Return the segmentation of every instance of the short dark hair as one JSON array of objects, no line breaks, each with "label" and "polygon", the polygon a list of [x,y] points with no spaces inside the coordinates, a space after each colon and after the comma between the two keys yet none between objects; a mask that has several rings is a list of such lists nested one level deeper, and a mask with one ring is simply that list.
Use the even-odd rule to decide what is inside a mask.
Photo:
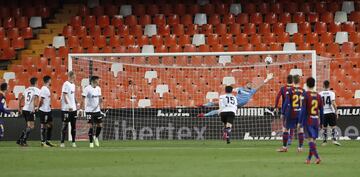
[{"label": "short dark hair", "polygon": [[35,85],[38,80],[36,77],[32,77],[30,80],[30,84],[33,85]]},{"label": "short dark hair", "polygon": [[93,83],[94,81],[99,79],[99,77],[97,76],[91,76],[90,79],[90,83]]},{"label": "short dark hair", "polygon": [[300,82],[300,76],[298,75],[294,75],[293,78],[293,83],[295,84],[299,84]]},{"label": "short dark hair", "polygon": [[329,88],[330,84],[331,83],[327,80],[326,79],[323,83],[323,84],[325,88]]},{"label": "short dark hair", "polygon": [[306,83],[307,87],[311,89],[312,88],[314,88],[315,84],[315,79],[313,77],[309,77],[308,79],[307,77]]},{"label": "short dark hair", "polygon": [[228,93],[232,93],[233,89],[233,87],[231,86],[226,86],[225,88],[225,92]]},{"label": "short dark hair", "polygon": [[69,71],[68,74],[69,77],[71,77],[75,75],[76,74],[72,71]]},{"label": "short dark hair", "polygon": [[48,83],[51,79],[51,77],[47,75],[43,77],[43,81],[44,83]]},{"label": "short dark hair", "polygon": [[287,78],[287,84],[292,84],[293,82],[293,76],[292,75],[288,75]]},{"label": "short dark hair", "polygon": [[1,91],[3,91],[7,90],[8,86],[8,84],[6,83],[2,83],[0,86]]}]

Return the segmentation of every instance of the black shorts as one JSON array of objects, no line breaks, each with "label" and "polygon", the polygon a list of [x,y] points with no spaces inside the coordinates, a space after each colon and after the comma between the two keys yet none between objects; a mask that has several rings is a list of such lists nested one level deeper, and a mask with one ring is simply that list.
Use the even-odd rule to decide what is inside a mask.
[{"label": "black shorts", "polygon": [[51,112],[47,112],[39,111],[38,114],[40,118],[40,123],[42,124],[46,124],[53,121],[52,113]]},{"label": "black shorts", "polygon": [[102,119],[103,117],[101,113],[99,112],[87,112],[86,114],[86,118],[88,121],[88,123],[102,123]]},{"label": "black shorts", "polygon": [[65,122],[73,122],[71,121],[76,120],[76,117],[77,111],[62,111],[62,121]]},{"label": "black shorts", "polygon": [[22,113],[23,116],[26,122],[31,121],[35,121],[35,116],[34,112],[27,111],[23,110]]},{"label": "black shorts", "polygon": [[324,118],[323,123],[322,121],[324,127],[331,126],[336,126],[336,114],[334,113],[330,113],[328,114],[324,114]]},{"label": "black shorts", "polygon": [[233,122],[235,118],[235,113],[233,112],[221,112],[220,114],[221,120],[224,124],[229,123],[233,124]]}]

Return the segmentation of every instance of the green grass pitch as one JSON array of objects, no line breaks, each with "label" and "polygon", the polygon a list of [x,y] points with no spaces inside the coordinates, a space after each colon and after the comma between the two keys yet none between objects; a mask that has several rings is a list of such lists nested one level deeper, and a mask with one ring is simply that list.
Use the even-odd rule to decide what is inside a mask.
[{"label": "green grass pitch", "polygon": [[0,177],[93,177],[97,176],[110,177],[192,177],[277,177],[281,176],[298,177],[310,176],[317,177],[328,176],[349,177],[358,177],[360,173],[360,141],[342,141],[343,146],[339,147],[329,144],[325,147],[317,146],[323,162],[319,165],[313,164],[308,165],[304,164],[308,149],[305,145],[305,152],[300,154],[296,152],[296,141],[287,153],[279,153],[275,151],[280,145],[281,141],[234,141],[230,146],[221,141],[103,141],[100,148],[89,149],[87,142],[78,142],[78,148],[67,147],[63,148],[40,148],[38,142],[30,142],[30,147],[22,148],[16,146],[15,142],[0,142]]}]

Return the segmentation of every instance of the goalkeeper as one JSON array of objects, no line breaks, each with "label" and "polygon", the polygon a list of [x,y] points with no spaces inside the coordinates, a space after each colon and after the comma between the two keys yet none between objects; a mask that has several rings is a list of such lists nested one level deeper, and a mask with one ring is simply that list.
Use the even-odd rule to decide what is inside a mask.
[{"label": "goalkeeper", "polygon": [[[247,82],[246,86],[244,87],[240,87],[234,90],[236,91],[237,105],[238,108],[243,106],[247,104],[255,93],[260,89],[268,82],[273,78],[273,73],[268,73],[266,79],[261,84],[254,88],[252,87],[252,83],[251,81]],[[207,113],[202,113],[198,114],[198,117],[201,118],[214,116],[219,114],[219,110],[214,110]],[[201,105],[201,107],[211,107],[216,106],[216,103],[212,102],[208,102],[208,103]]]}]

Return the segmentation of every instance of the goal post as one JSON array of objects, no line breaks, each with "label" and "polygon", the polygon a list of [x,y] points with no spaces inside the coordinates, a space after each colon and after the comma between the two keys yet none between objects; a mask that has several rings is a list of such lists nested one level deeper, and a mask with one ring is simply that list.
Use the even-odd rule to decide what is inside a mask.
[{"label": "goal post", "polygon": [[[100,84],[103,96],[103,109],[109,110],[107,116],[104,120],[104,130],[101,137],[106,140],[121,140],[138,139],[143,140],[147,139],[156,140],[191,139],[220,139],[222,125],[217,115],[198,119],[198,114],[218,109],[218,107],[201,107],[197,106],[210,102],[216,102],[219,95],[223,93],[225,85],[231,85],[235,87],[242,87],[249,83],[255,88],[261,84],[266,77],[266,73],[273,73],[275,78],[259,89],[247,105],[238,109],[235,120],[233,138],[238,139],[277,139],[281,130],[281,121],[278,114],[274,112],[274,105],[277,92],[285,83],[287,74],[298,74],[302,76],[302,85],[306,77],[313,76],[317,81],[317,86],[326,79],[330,77],[330,71],[329,60],[318,58],[315,51],[308,50],[304,51],[262,51],[240,52],[203,52],[163,53],[71,53],[68,57],[68,69],[76,73],[77,99],[80,99],[82,88],[88,84],[88,78],[92,75],[100,76]],[[269,56],[273,58],[273,63],[267,65],[263,60]]]}]

